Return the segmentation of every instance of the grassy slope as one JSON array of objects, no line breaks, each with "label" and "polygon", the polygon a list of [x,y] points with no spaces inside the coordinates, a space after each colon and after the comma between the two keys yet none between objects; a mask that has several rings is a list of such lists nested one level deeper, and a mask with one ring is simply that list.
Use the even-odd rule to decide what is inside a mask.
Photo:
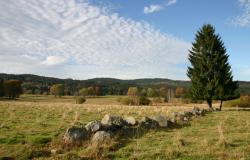
[{"label": "grassy slope", "polygon": [[[86,123],[92,120],[101,119],[103,115],[108,113],[125,116],[131,115],[138,118],[147,115],[161,114],[168,115],[171,110],[177,110],[190,109],[190,107],[179,107],[153,106],[145,107],[113,105],[107,105],[111,102],[114,103],[114,97],[93,99],[86,104],[82,105],[75,105],[73,100],[69,97],[58,99],[51,97],[32,98],[25,96],[21,101],[15,102],[4,101],[0,103],[0,156],[9,156],[18,157],[18,159],[26,159],[33,150],[48,150],[56,148],[56,142],[60,140],[62,135],[67,127],[78,122]],[[193,120],[190,126],[178,129],[151,131],[137,138],[125,139],[120,146],[105,154],[108,158],[123,159],[239,159],[241,158],[250,159],[250,111],[222,111],[224,112],[213,113],[201,118]],[[83,149],[69,151],[82,157],[87,152]],[[55,157],[63,157],[70,152],[65,152],[61,155],[55,155]],[[98,104],[102,101],[106,103],[103,105]]]}]

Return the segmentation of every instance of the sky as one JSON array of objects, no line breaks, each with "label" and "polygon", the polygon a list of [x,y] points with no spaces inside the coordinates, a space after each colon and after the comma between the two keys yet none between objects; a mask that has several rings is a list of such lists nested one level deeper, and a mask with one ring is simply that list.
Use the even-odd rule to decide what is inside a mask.
[{"label": "sky", "polygon": [[100,77],[108,77],[124,79],[149,78],[167,78],[179,80],[187,80],[186,71],[189,64],[188,59],[189,50],[194,39],[196,33],[203,24],[212,24],[224,42],[226,47],[235,80],[241,80],[250,81],[250,65],[249,61],[250,57],[250,0],[0,0],[0,73],[27,74],[34,74],[62,78],[85,79]]}]

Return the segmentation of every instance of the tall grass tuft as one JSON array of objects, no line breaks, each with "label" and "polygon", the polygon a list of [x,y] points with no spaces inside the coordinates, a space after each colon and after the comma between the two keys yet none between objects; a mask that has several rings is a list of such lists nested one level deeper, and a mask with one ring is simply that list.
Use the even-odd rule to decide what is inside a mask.
[{"label": "tall grass tuft", "polygon": [[223,146],[221,147],[226,148],[230,145],[229,144],[224,135],[224,132],[222,127],[222,123],[220,123],[217,128],[218,129],[219,137],[218,145]]}]

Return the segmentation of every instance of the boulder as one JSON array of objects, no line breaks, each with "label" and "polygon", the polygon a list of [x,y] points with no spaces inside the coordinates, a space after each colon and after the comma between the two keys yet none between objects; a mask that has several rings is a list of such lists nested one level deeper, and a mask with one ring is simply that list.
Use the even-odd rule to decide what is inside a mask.
[{"label": "boulder", "polygon": [[105,115],[103,119],[101,121],[102,124],[108,128],[114,128],[112,127],[118,128],[122,128],[123,126],[127,126],[127,122],[125,120],[118,116],[106,115]]},{"label": "boulder", "polygon": [[139,126],[146,129],[157,128],[159,127],[159,123],[155,120],[151,119],[147,117],[143,117],[139,123]]},{"label": "boulder", "polygon": [[157,121],[160,127],[167,128],[169,125],[169,121],[166,117],[159,115],[157,115],[151,118],[156,121]]},{"label": "boulder", "polygon": [[100,121],[91,121],[93,122],[89,122],[85,127],[88,132],[94,133],[98,131],[102,128],[102,125]]},{"label": "boulder", "polygon": [[71,127],[67,129],[64,135],[63,139],[66,144],[78,144],[85,140],[87,140],[89,136],[89,134],[85,128],[84,128]]},{"label": "boulder", "polygon": [[133,126],[137,124],[138,123],[134,117],[125,117],[124,119],[128,125]]},{"label": "boulder", "polygon": [[111,141],[111,137],[112,138],[110,133],[105,131],[97,131],[93,136],[91,140],[91,142],[93,145],[97,145],[97,146],[109,143]]}]

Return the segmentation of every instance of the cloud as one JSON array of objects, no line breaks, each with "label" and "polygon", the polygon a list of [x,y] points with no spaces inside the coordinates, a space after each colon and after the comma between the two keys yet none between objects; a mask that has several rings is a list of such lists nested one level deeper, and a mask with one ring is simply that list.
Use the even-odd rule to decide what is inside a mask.
[{"label": "cloud", "polygon": [[166,5],[166,6],[170,6],[178,2],[176,1],[178,0],[169,0]]},{"label": "cloud", "polygon": [[67,59],[65,57],[57,56],[49,56],[46,58],[47,59],[43,61],[42,64],[50,66],[62,64],[65,62],[66,62]]},{"label": "cloud", "polygon": [[160,11],[164,9],[164,7],[160,5],[152,5],[144,7],[144,13],[147,14],[148,14]]},{"label": "cloud", "polygon": [[161,11],[165,9],[165,8],[175,4],[176,2],[177,4],[177,0],[168,0],[168,1],[162,4],[155,4],[147,6],[144,7],[144,14],[149,14]]},{"label": "cloud", "polygon": [[130,19],[122,17],[115,13],[110,13],[109,9],[104,7],[98,7],[85,0],[78,1],[72,0],[63,1],[59,0],[9,0],[7,1],[0,1],[0,64],[1,72],[14,73],[28,73],[60,77],[65,78],[69,77],[83,79],[97,77],[133,78],[152,77],[165,77],[179,79],[186,79],[185,68],[181,67],[187,60],[188,49],[190,44],[173,36],[160,32],[146,22],[140,22]]},{"label": "cloud", "polygon": [[234,19],[233,20],[233,24],[237,25],[235,26],[245,27],[250,26],[250,0],[238,0],[239,3],[243,10],[243,11],[242,15],[238,16]]}]

